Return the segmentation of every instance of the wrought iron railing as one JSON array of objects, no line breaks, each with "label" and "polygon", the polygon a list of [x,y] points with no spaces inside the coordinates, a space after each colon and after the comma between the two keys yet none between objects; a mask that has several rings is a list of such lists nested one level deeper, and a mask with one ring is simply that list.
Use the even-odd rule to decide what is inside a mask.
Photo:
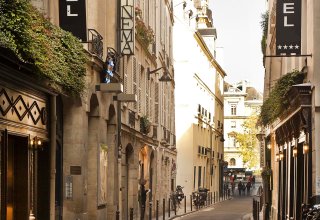
[{"label": "wrought iron railing", "polygon": [[102,59],[103,55],[103,37],[94,29],[88,29],[88,48],[89,52],[96,55],[100,58]]},{"label": "wrought iron railing", "polygon": [[135,126],[135,112],[131,111],[129,111],[129,125],[134,128]]}]

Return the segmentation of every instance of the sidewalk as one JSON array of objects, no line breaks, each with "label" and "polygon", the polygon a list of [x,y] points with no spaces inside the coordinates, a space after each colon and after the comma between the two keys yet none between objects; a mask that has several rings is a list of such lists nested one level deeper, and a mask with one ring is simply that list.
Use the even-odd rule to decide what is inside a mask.
[{"label": "sidewalk", "polygon": [[[197,210],[195,206],[192,206],[192,211],[190,204],[187,204],[186,209],[185,208],[184,203],[181,204],[179,208],[175,214],[174,211],[171,211],[169,216],[168,210],[166,210],[164,218],[163,217],[163,211],[161,210],[159,210],[159,213],[158,220],[170,220],[186,215],[199,211],[212,206],[221,202],[228,200],[229,199],[224,199],[226,200],[221,200],[211,204],[203,207]],[[155,217],[151,219],[153,220],[157,220],[157,218]],[[231,199],[232,199],[232,197],[228,198]]]}]

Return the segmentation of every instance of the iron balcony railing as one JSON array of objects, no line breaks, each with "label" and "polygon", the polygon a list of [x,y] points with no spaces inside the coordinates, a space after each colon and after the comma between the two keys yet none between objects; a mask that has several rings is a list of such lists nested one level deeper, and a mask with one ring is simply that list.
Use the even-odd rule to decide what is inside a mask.
[{"label": "iron balcony railing", "polygon": [[88,29],[88,48],[89,52],[96,55],[100,58],[102,59],[103,55],[103,37],[94,29]]}]

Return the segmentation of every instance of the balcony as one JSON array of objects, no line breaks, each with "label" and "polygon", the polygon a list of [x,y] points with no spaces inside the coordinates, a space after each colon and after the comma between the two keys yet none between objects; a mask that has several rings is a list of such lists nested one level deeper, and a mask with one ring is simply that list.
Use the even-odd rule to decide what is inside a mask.
[{"label": "balcony", "polygon": [[103,39],[101,35],[94,29],[88,29],[88,50],[90,53],[95,55],[101,59],[102,59],[103,55]]},{"label": "balcony", "polygon": [[129,118],[129,123],[130,127],[135,128],[135,112],[131,111],[130,110],[128,114],[129,114],[128,120]]}]

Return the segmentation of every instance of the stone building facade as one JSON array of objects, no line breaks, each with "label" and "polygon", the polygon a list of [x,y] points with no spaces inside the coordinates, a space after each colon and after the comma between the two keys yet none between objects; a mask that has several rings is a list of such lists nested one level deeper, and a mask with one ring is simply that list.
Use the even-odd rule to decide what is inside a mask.
[{"label": "stone building facade", "polygon": [[[264,62],[265,67],[264,94],[264,100],[267,100],[278,82],[290,73],[296,71],[303,75],[304,80],[291,86],[285,97],[289,104],[286,110],[283,111],[278,118],[272,121],[265,126],[265,146],[270,146],[270,156],[266,159],[272,171],[272,181],[266,181],[270,185],[266,203],[267,211],[266,215],[268,219],[302,219],[302,213],[301,204],[307,204],[311,205],[319,203],[319,196],[320,190],[319,181],[319,138],[317,134],[319,131],[319,120],[320,116],[319,111],[319,43],[320,39],[319,28],[319,20],[316,15],[320,8],[320,2],[312,1],[293,2],[294,10],[290,19],[297,19],[295,25],[301,25],[301,35],[298,34],[299,41],[301,38],[301,45],[294,45],[302,52],[297,54],[293,54],[285,52],[280,56],[276,56],[276,49],[291,50],[290,43],[286,48],[278,43],[278,37],[285,37],[285,32],[276,36],[277,26],[276,20],[284,16],[289,19],[288,15],[284,13],[280,14],[277,13],[276,7],[280,8],[284,5],[278,5],[276,1],[269,1],[269,13],[268,26],[266,36],[266,48]],[[280,25],[278,29],[283,28],[283,23],[278,23]],[[288,28],[285,23],[285,28]]]},{"label": "stone building facade", "polygon": [[183,186],[185,194],[189,195],[200,188],[207,188],[213,195],[217,196],[221,195],[223,164],[223,111],[224,107],[223,102],[223,82],[226,74],[215,58],[215,50],[216,30],[213,25],[212,20],[211,11],[208,6],[208,1],[200,1],[188,2],[174,1],[175,6],[174,11],[176,18],[174,29],[174,45],[176,96],[176,110],[178,165],[177,184]]},{"label": "stone building facade", "polygon": [[[167,0],[156,1],[127,1],[133,16],[130,20],[141,27],[133,26],[133,54],[129,55],[121,54],[121,44],[119,32],[120,23],[121,1],[67,1],[31,0],[32,4],[38,8],[54,24],[73,32],[72,25],[64,23],[63,16],[81,18],[84,22],[80,29],[84,29],[84,36],[74,32],[81,40],[89,58],[86,65],[86,89],[81,96],[75,97],[54,93],[40,83],[34,82],[28,78],[16,81],[7,76],[9,71],[22,71],[17,68],[13,70],[1,69],[2,100],[11,105],[3,104],[2,109],[7,108],[14,113],[11,120],[18,123],[7,123],[7,114],[1,114],[1,128],[5,138],[3,143],[17,143],[29,146],[29,140],[41,139],[47,147],[44,151],[27,155],[37,157],[37,167],[43,178],[37,180],[37,186],[46,181],[45,188],[34,192],[36,204],[46,213],[33,213],[36,219],[115,219],[118,213],[120,219],[127,219],[131,208],[135,220],[142,215],[140,190],[142,185],[149,189],[144,216],[154,215],[155,206],[151,207],[151,213],[149,213],[149,205],[156,204],[156,200],[168,199],[176,184],[176,166],[175,119],[174,74],[173,70],[172,47],[173,4]],[[122,89],[122,93],[110,91],[103,91],[103,74],[106,69],[107,56],[112,54],[116,61],[111,84]],[[119,94],[132,94],[136,98],[136,102],[121,101]],[[28,161],[26,156],[21,165],[21,172],[27,172]],[[27,200],[21,207],[29,216],[30,204]],[[11,62],[2,57],[1,62],[6,64]],[[28,116],[22,117],[21,112],[27,112]],[[26,187],[22,193],[30,193]],[[51,128],[45,125],[49,120]],[[17,156],[25,153],[18,151]],[[14,102],[20,103],[20,109]],[[27,179],[22,184],[29,184]],[[11,219],[24,219],[15,217]]]},{"label": "stone building facade", "polygon": [[[242,126],[245,120],[249,118],[252,115],[256,115],[256,116],[260,114],[260,108],[262,104],[262,94],[255,89],[249,82],[244,80],[240,82],[233,85],[226,84],[224,91],[224,121],[225,127],[224,131],[225,141],[224,147],[225,155],[225,159],[228,163],[228,168],[249,168],[243,162],[242,157],[240,153],[239,147],[239,143],[236,142],[236,133],[243,133],[244,128]],[[256,146],[257,151],[258,153],[259,146]],[[259,167],[255,167],[255,169],[259,169]]]}]

